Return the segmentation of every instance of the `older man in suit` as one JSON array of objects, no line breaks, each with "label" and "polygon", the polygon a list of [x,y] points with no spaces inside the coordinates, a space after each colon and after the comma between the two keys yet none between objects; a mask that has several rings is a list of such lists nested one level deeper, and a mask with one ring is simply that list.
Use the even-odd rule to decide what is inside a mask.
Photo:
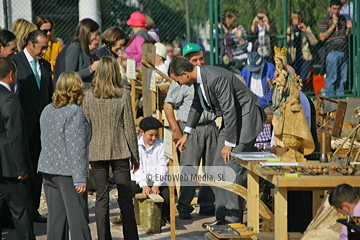
[{"label": "older man in suit", "polygon": [[34,167],[34,177],[30,178],[33,209],[34,217],[34,222],[46,222],[46,218],[38,213],[38,209],[40,201],[42,181],[42,177],[41,173],[36,173],[36,170],[41,149],[40,136],[40,126],[39,121],[40,115],[45,106],[50,103],[52,99],[53,89],[51,74],[51,64],[42,58],[46,51],[48,46],[48,37],[42,30],[36,30],[28,34],[27,40],[27,44],[24,50],[18,54],[13,56],[13,59],[16,63],[18,68],[20,69],[18,76],[17,90],[24,113],[27,129],[27,133],[32,163]]},{"label": "older man in suit", "polygon": [[[190,110],[188,120],[182,137],[178,141],[176,145],[181,152],[185,150],[184,145],[188,139],[192,129],[196,127],[203,110],[214,112],[218,116],[222,116],[223,121],[219,136],[216,155],[211,166],[224,166],[229,167],[235,171],[236,175],[235,182],[246,187],[247,180],[246,169],[237,164],[236,159],[230,155],[231,151],[238,152],[252,151],[256,137],[263,130],[263,122],[267,117],[261,106],[256,95],[251,92],[234,74],[222,68],[211,66],[194,66],[184,58],[180,57],[173,60],[169,67],[170,76],[181,85],[185,84],[189,86],[193,84],[195,89],[194,100]],[[235,194],[219,188],[214,188],[215,195],[216,221],[209,223],[204,223],[202,227],[225,224],[229,222],[242,222],[243,216],[244,200]]]},{"label": "older man in suit", "polygon": [[[20,102],[18,96],[12,92],[12,88],[15,86],[17,78],[16,74],[17,70],[15,63],[11,59],[2,57],[0,60],[0,153],[1,157],[0,162],[0,209],[4,200],[9,206],[13,218],[18,239],[35,239],[32,220],[30,203],[31,201],[28,176],[32,174],[31,172],[32,168],[29,154],[24,117]],[[1,223],[0,225],[0,234],[1,232]]]}]

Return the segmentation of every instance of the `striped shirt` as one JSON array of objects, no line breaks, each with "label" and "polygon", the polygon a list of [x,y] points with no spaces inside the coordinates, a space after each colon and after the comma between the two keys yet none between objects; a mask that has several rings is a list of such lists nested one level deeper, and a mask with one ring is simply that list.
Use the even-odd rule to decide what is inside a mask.
[{"label": "striped shirt", "polygon": [[[230,32],[232,41],[227,41],[227,44],[229,44],[231,49],[232,54],[234,58],[240,57],[242,54],[247,53],[247,49],[248,43],[246,31],[242,25],[240,25],[232,31]],[[237,28],[240,28],[242,32],[242,36],[241,36],[244,40],[244,41],[241,45],[239,41],[239,39],[236,35],[236,32]]]},{"label": "striped shirt", "polygon": [[[347,30],[345,17],[343,15],[339,15],[338,17],[338,21],[337,25],[331,34],[326,40],[325,38],[325,45],[327,52],[334,51],[340,51],[344,52],[347,51],[347,37],[346,30]],[[319,32],[322,33],[326,32],[332,25],[333,23],[332,17],[330,11],[328,11],[328,13],[320,20],[319,27]]]},{"label": "striped shirt", "polygon": [[[166,97],[165,102],[170,103],[172,104],[174,108],[177,112],[177,116],[180,122],[187,122],[188,118],[188,115],[192,104],[194,96],[194,87],[193,85],[189,86],[185,85],[180,86],[177,82],[173,81],[170,86]],[[204,110],[200,118],[199,123],[200,124],[204,122],[210,121],[215,119],[216,117],[215,113],[208,112]]]}]

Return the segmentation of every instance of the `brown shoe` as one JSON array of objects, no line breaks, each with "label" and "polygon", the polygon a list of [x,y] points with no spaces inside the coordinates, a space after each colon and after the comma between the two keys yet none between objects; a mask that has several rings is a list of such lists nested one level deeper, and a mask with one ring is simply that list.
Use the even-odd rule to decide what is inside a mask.
[{"label": "brown shoe", "polygon": [[114,217],[110,219],[110,223],[113,225],[118,225],[122,224],[122,220],[121,215]]}]

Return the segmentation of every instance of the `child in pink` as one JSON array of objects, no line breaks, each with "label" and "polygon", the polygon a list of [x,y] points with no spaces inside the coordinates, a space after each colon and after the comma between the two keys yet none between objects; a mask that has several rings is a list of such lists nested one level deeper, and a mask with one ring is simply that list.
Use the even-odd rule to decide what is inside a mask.
[{"label": "child in pink", "polygon": [[141,65],[142,53],[142,44],[145,43],[150,43],[154,44],[155,40],[148,34],[146,29],[144,27],[148,26],[148,25],[145,21],[145,15],[139,12],[135,12],[130,15],[130,19],[127,21],[127,25],[131,26],[132,29],[135,34],[133,38],[131,40],[125,51],[128,59],[129,58],[134,59],[136,62],[136,68],[139,68],[142,64]]}]

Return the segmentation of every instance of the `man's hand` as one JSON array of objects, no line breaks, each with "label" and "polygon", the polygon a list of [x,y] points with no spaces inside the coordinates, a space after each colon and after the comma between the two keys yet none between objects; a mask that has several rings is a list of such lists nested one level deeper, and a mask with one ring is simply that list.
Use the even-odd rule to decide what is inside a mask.
[{"label": "man's hand", "polygon": [[175,126],[173,130],[172,128],[172,134],[173,140],[176,144],[178,140],[183,136],[182,132],[177,124],[176,127]]},{"label": "man's hand", "polygon": [[224,162],[225,164],[230,161],[230,154],[232,149],[233,148],[225,145],[224,146],[221,151],[221,154],[224,160]]},{"label": "man's hand", "polygon": [[133,170],[133,174],[134,173],[139,169],[140,163],[138,162],[132,162],[131,165],[131,169]]},{"label": "man's hand", "polygon": [[300,25],[300,30],[303,32],[307,32],[307,28],[305,24],[303,23],[298,24]]},{"label": "man's hand", "polygon": [[336,25],[337,25],[338,21],[338,17],[335,15],[333,15],[332,18],[333,24]]},{"label": "man's hand", "polygon": [[352,22],[348,20],[346,22],[346,27],[349,29],[353,28],[352,27]]},{"label": "man's hand", "polygon": [[142,189],[142,193],[146,196],[148,196],[150,194],[151,190],[152,189],[148,186],[143,186]]},{"label": "man's hand", "polygon": [[183,135],[177,142],[175,147],[178,148],[181,153],[184,152],[185,152],[186,148],[185,148],[184,144],[187,142],[188,138],[189,135],[187,134],[183,134]]},{"label": "man's hand", "polygon": [[18,176],[18,180],[25,180],[28,176],[28,174],[27,174],[23,176]]},{"label": "man's hand", "polygon": [[159,194],[160,193],[159,188],[159,186],[153,186],[151,189],[153,194]]},{"label": "man's hand", "polygon": [[77,194],[81,194],[85,192],[86,190],[86,186],[88,185],[84,184],[79,185],[75,186],[75,190],[79,193]]}]

